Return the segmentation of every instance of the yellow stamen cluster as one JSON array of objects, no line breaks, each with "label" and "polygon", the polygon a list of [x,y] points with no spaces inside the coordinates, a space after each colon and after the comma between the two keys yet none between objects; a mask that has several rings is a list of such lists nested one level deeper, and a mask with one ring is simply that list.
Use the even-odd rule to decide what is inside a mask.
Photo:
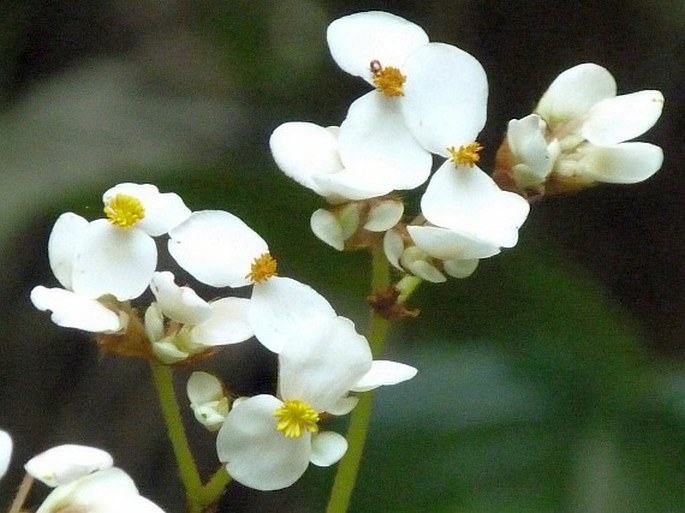
[{"label": "yellow stamen cluster", "polygon": [[285,437],[290,438],[299,438],[306,432],[317,433],[318,429],[319,414],[309,405],[303,401],[296,399],[286,400],[283,406],[274,412],[274,416],[278,419],[277,424],[277,429],[282,432]]},{"label": "yellow stamen cluster", "polygon": [[484,148],[477,142],[476,142],[465,145],[460,146],[458,150],[453,146],[446,149],[450,155],[453,162],[458,165],[462,165],[472,167],[480,160],[480,156],[479,152]]},{"label": "yellow stamen cluster", "polygon": [[125,229],[131,228],[144,218],[145,214],[145,210],[139,199],[125,194],[117,194],[104,206],[104,212],[111,224],[119,227]]},{"label": "yellow stamen cluster", "polygon": [[267,252],[256,258],[251,265],[251,271],[245,277],[255,283],[261,283],[278,274],[277,271],[277,261]]},{"label": "yellow stamen cluster", "polygon": [[370,63],[370,68],[373,75],[373,83],[377,90],[378,90],[386,96],[391,97],[404,96],[403,85],[406,80],[406,76],[402,75],[399,69],[394,67],[382,67],[379,61],[375,60]]}]

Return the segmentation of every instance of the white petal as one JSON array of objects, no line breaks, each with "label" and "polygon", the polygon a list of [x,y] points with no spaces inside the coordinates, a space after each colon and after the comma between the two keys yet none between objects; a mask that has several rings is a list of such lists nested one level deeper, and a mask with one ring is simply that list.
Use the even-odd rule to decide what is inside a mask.
[{"label": "white petal", "polygon": [[250,300],[245,298],[228,297],[220,299],[209,304],[211,314],[209,318],[196,326],[191,331],[191,341],[195,344],[206,346],[224,345],[242,342],[254,336],[254,332],[248,320],[248,312]]},{"label": "white petal", "polygon": [[329,318],[311,318],[306,325],[302,325],[291,342],[285,344],[279,355],[279,387],[280,395],[284,400],[299,399],[304,401],[317,411],[325,411],[332,406],[351,389],[368,370],[371,366],[372,356],[367,340],[356,332],[353,322],[343,317]]},{"label": "white petal", "polygon": [[312,179],[316,176],[340,172],[343,168],[338,151],[337,132],[319,126],[312,123],[300,122],[290,122],[281,125],[274,130],[269,141],[272,155],[278,167],[288,176],[302,185],[325,197],[333,195],[326,187]]},{"label": "white petal", "polygon": [[409,271],[416,276],[431,283],[442,283],[446,281],[446,277],[432,264],[422,259],[417,260],[403,259],[402,262]]},{"label": "white petal", "polygon": [[337,433],[328,431],[329,432],[321,432],[317,433],[312,436],[310,462],[320,467],[327,467],[339,461],[344,455],[348,448],[348,444],[345,437]]},{"label": "white petal", "polygon": [[60,216],[55,223],[51,232],[48,243],[48,251],[50,266],[55,276],[63,287],[72,291],[73,262],[76,250],[89,224],[87,220],[73,213],[65,213]]},{"label": "white petal", "polygon": [[456,167],[448,160],[434,174],[421,201],[422,212],[428,221],[435,225],[446,228],[479,242],[501,247],[513,247],[518,239],[518,229],[524,221],[529,211],[529,205],[525,200],[516,194],[500,190],[490,177],[477,167]]},{"label": "white petal", "polygon": [[597,181],[609,183],[621,183],[625,184],[641,182],[652,176],[661,167],[663,160],[663,152],[660,147],[645,142],[629,142],[611,146],[597,146],[589,144],[581,146],[577,150],[581,156],[580,162],[584,168],[584,174]]},{"label": "white petal", "polygon": [[399,262],[404,250],[404,242],[401,235],[396,230],[388,230],[384,236],[383,243],[384,253],[390,264],[399,270],[403,270]]},{"label": "white petal", "polygon": [[478,259],[468,260],[454,259],[456,260],[445,260],[443,263],[443,267],[446,273],[453,277],[461,279],[471,276],[475,271],[478,265],[479,261]]},{"label": "white petal", "polygon": [[414,243],[422,250],[431,256],[442,260],[461,259],[471,259],[486,258],[498,254],[500,250],[499,246],[471,238],[445,228],[408,225],[407,229]]},{"label": "white petal", "polygon": [[344,396],[337,400],[335,404],[326,409],[329,414],[338,416],[345,415],[351,412],[358,403],[359,398],[355,396]]},{"label": "white petal", "polygon": [[146,334],[151,341],[158,341],[164,337],[165,324],[163,315],[159,307],[156,302],[152,302],[145,312],[144,317],[144,325]]},{"label": "white petal", "polygon": [[187,383],[186,392],[191,404],[200,404],[217,400],[224,396],[221,382],[214,375],[201,371],[194,371],[189,378]]},{"label": "white petal", "polygon": [[121,301],[136,298],[144,292],[150,282],[157,263],[157,250],[153,239],[144,232],[135,228],[123,229],[112,225],[104,218],[89,223],[75,256],[73,271],[73,290],[77,293],[96,298],[109,293]]},{"label": "white petal", "polygon": [[398,189],[412,189],[424,183],[429,176],[433,158],[416,140],[407,128],[397,98],[387,98],[374,90],[358,99],[349,107],[347,117],[340,126],[339,145],[341,159],[348,172],[355,170],[367,177],[369,183],[387,185],[384,193]]},{"label": "white petal", "polygon": [[4,430],[0,430],[0,480],[5,475],[10,464],[13,447],[13,443],[12,439],[8,433]]},{"label": "white petal", "polygon": [[171,229],[179,224],[190,216],[191,212],[186,206],[178,195],[174,193],[160,193],[156,186],[149,184],[121,183],[110,189],[103,194],[103,202],[106,204],[119,193],[137,198],[145,210],[144,218],[135,226],[151,236],[158,236],[166,233]]},{"label": "white petal", "polygon": [[364,229],[375,232],[383,232],[391,229],[400,221],[404,212],[404,204],[402,201],[390,199],[381,202],[371,207],[369,211],[366,223],[364,225]]},{"label": "white petal", "polygon": [[507,141],[512,155],[517,181],[523,188],[544,183],[552,168],[555,160],[554,156],[550,154],[547,143],[544,136],[546,127],[545,123],[537,114],[532,114],[519,120],[513,119],[508,122]]},{"label": "white petal", "polygon": [[414,51],[409,57],[404,66],[407,78],[404,88],[405,94],[400,103],[405,122],[409,130],[422,146],[432,153],[448,157],[447,148],[473,143],[486,122],[488,87],[486,74],[482,66],[473,56],[454,46],[441,43],[430,43]]},{"label": "white petal", "polygon": [[[115,513],[115,509],[107,506],[118,507],[121,503],[126,501],[130,498],[139,496],[134,482],[125,472],[118,468],[114,467],[95,472],[64,485],[59,486],[52,491],[35,513],[50,513],[71,507],[75,510],[99,513]],[[158,509],[134,510],[136,513],[158,512]]]},{"label": "white petal", "polygon": [[428,43],[428,37],[420,26],[387,12],[371,11],[353,14],[337,19],[329,25],[327,32],[327,40],[332,57],[341,69],[355,76],[360,76],[372,84],[372,76],[370,68],[371,61],[378,60],[382,66],[401,67],[407,56],[415,49]]},{"label": "white petal", "polygon": [[155,356],[163,363],[169,365],[183,361],[189,358],[190,352],[181,349],[174,343],[175,337],[171,336],[152,342],[152,349]]},{"label": "white petal", "polygon": [[408,365],[396,362],[384,360],[374,360],[370,369],[355,385],[351,390],[357,392],[362,392],[374,389],[380,386],[393,385],[406,381],[414,377],[417,373],[417,369]]},{"label": "white petal", "polygon": [[54,447],[30,459],[24,466],[27,473],[49,486],[54,487],[69,483],[96,471],[112,467],[113,460],[110,454],[103,450],[97,448],[79,445],[72,445],[68,444]]},{"label": "white petal", "polygon": [[153,293],[162,312],[168,318],[181,323],[195,325],[207,319],[211,314],[211,310],[209,304],[198,296],[193,290],[188,287],[180,287],[175,284],[174,276],[171,272],[165,271],[154,273],[150,284],[150,288]]},{"label": "white petal", "polygon": [[253,230],[237,217],[225,211],[208,210],[195,212],[184,222],[169,232],[168,250],[180,266],[201,282],[214,287],[239,287],[248,285],[252,282],[247,278],[254,260],[269,250],[266,242]]},{"label": "white petal", "polygon": [[571,68],[561,73],[552,83],[542,97],[535,110],[550,126],[555,126],[581,116],[596,103],[604,99],[614,97],[616,93],[616,83],[610,72],[601,66],[591,63],[584,63]]},{"label": "white petal", "polygon": [[344,251],[345,238],[343,228],[334,214],[326,209],[317,209],[312,215],[310,219],[310,227],[315,236],[328,245],[339,251]]},{"label": "white petal", "polygon": [[51,319],[57,326],[80,329],[86,331],[100,333],[115,333],[125,329],[127,322],[127,316],[123,313],[119,315],[96,300],[63,289],[38,286],[31,291],[30,298],[35,307],[42,311],[50,310],[52,312]]},{"label": "white petal", "polygon": [[217,436],[217,452],[219,460],[225,463],[228,473],[238,482],[248,487],[263,491],[281,489],[291,485],[298,480],[307,468],[311,452],[311,434],[307,432],[299,438],[287,438],[276,428],[277,420],[274,416],[275,411],[284,404],[271,395],[258,395],[242,401],[230,411]]},{"label": "white petal", "polygon": [[296,334],[300,326],[308,323],[310,318],[322,317],[335,318],[337,315],[328,301],[312,288],[293,279],[275,276],[263,283],[255,284],[248,311],[248,318],[258,340],[270,350],[277,353],[281,351],[286,341]]},{"label": "white petal", "polygon": [[606,99],[594,105],[589,111],[581,129],[582,136],[590,142],[599,145],[610,145],[619,143],[641,135],[653,126],[661,115],[664,101],[663,95],[658,91],[646,90],[639,92],[618,96]]}]

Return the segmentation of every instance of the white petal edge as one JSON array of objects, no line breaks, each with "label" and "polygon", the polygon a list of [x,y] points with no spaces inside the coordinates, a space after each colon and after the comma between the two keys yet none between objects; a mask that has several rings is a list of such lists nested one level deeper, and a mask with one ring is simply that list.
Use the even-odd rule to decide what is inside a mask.
[{"label": "white petal edge", "polygon": [[5,475],[9,467],[11,459],[13,448],[13,442],[11,437],[5,430],[0,430],[0,480]]},{"label": "white petal edge", "polygon": [[52,311],[51,319],[57,326],[80,329],[86,331],[98,333],[116,333],[126,328],[128,318],[125,313],[118,314],[94,299],[89,298],[64,289],[56,288],[49,288],[38,286],[31,291],[30,298],[35,307],[42,311]]},{"label": "white petal edge", "polygon": [[51,487],[55,487],[69,483],[94,472],[112,467],[113,460],[110,454],[103,450],[89,446],[66,444],[51,448],[31,458],[24,466],[26,472],[38,480]]},{"label": "white petal edge", "polygon": [[369,211],[366,223],[364,225],[364,229],[375,232],[383,232],[391,229],[400,221],[404,212],[404,203],[401,201],[390,199],[379,202],[378,204],[372,205]]},{"label": "white petal edge", "polygon": [[403,117],[409,130],[423,148],[432,153],[448,157],[447,148],[453,146],[457,147],[474,142],[485,124],[487,112],[488,86],[486,74],[481,64],[470,54],[454,46],[442,43],[430,43],[414,51],[409,57],[405,65],[407,79],[404,85],[404,94],[400,102]]},{"label": "white petal edge", "polygon": [[344,16],[332,22],[327,29],[327,40],[331,55],[340,68],[350,74],[364,78],[367,82],[372,83],[370,64],[371,60],[377,60],[385,67],[389,66],[401,68],[404,61],[413,50],[429,42],[428,36],[421,27],[396,15],[379,11],[369,11]]},{"label": "white petal edge", "polygon": [[395,385],[413,378],[418,372],[416,368],[402,363],[384,360],[374,360],[369,370],[355,385],[351,390],[357,392],[362,392],[375,389],[381,386]]},{"label": "white petal edge", "polygon": [[348,444],[345,437],[337,433],[328,431],[329,432],[321,432],[317,433],[312,436],[310,462],[320,467],[328,467],[339,461],[343,457],[347,450]]},{"label": "white petal edge", "polygon": [[254,331],[248,320],[248,313],[250,300],[246,298],[226,297],[215,301],[209,304],[211,314],[209,318],[196,326],[191,331],[191,339],[193,343],[205,346],[214,346],[240,343],[254,336]]},{"label": "white petal edge", "polygon": [[177,263],[199,281],[214,287],[242,287],[253,283],[247,277],[251,270],[251,265],[255,259],[269,251],[265,240],[238,217],[228,212],[216,210],[206,210],[193,213],[187,220],[169,232],[168,250]]},{"label": "white petal edge", "polygon": [[51,232],[48,243],[48,253],[50,266],[55,276],[62,286],[67,289],[72,290],[73,264],[76,250],[89,223],[85,218],[72,213],[64,213],[56,221]]},{"label": "white petal edge", "polygon": [[581,156],[580,161],[586,175],[597,181],[608,183],[633,184],[643,181],[650,177],[660,169],[663,162],[663,151],[659,146],[642,142],[628,142],[612,146],[597,146],[588,144],[577,148]]},{"label": "white petal edge", "polygon": [[407,229],[409,234],[416,245],[422,250],[432,257],[443,260],[462,259],[474,259],[490,257],[500,253],[500,248],[496,245],[468,237],[444,228],[429,226],[420,226],[408,225]]},{"label": "white petal edge", "polygon": [[456,260],[447,260],[443,261],[443,268],[446,273],[455,278],[462,279],[471,276],[475,271],[478,265],[479,261],[478,259],[468,260],[454,259]]},{"label": "white petal edge", "polygon": [[661,92],[654,90],[647,90],[606,99],[594,105],[588,112],[582,126],[581,131],[582,136],[591,143],[598,145],[613,145],[639,136],[651,128],[659,118],[663,108],[664,98]]},{"label": "white petal edge", "polygon": [[170,319],[185,324],[195,325],[207,319],[211,314],[211,310],[209,304],[198,296],[191,288],[176,285],[174,276],[171,272],[166,271],[154,273],[150,284],[150,288],[157,301],[156,301],[163,314]]},{"label": "white petal edge", "polygon": [[186,392],[191,404],[201,404],[220,399],[223,395],[223,388],[221,383],[217,377],[209,373],[202,371],[194,371],[189,378],[186,387]]},{"label": "white petal edge", "polygon": [[609,71],[595,63],[583,63],[562,72],[552,83],[542,97],[535,110],[551,127],[564,123],[581,116],[596,103],[604,99],[614,97],[617,89],[615,80]]},{"label": "white petal edge", "polygon": [[277,165],[285,175],[322,196],[327,197],[332,194],[326,187],[312,178],[316,176],[337,173],[343,169],[338,150],[337,130],[332,130],[307,122],[289,122],[281,125],[275,129],[270,138],[269,143],[272,155]]},{"label": "white petal edge", "polygon": [[286,342],[296,335],[301,325],[308,323],[311,319],[321,316],[331,318],[338,317],[331,305],[324,297],[311,287],[290,278],[274,276],[265,282],[255,285],[248,310],[248,319],[258,340],[269,350],[277,353],[281,351]]},{"label": "white petal edge", "polygon": [[345,240],[343,229],[335,215],[331,212],[325,209],[318,209],[310,216],[310,227],[315,236],[328,245],[339,251],[343,251]]}]

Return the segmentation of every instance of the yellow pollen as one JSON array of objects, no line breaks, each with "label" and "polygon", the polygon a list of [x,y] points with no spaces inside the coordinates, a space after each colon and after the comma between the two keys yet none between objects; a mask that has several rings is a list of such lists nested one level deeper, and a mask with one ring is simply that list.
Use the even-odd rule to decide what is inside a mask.
[{"label": "yellow pollen", "polygon": [[250,279],[253,283],[261,283],[278,274],[277,271],[277,261],[267,252],[256,258],[251,265],[251,271],[246,275],[246,279]]},{"label": "yellow pollen", "polygon": [[104,206],[104,212],[111,224],[126,229],[131,228],[144,218],[145,214],[145,210],[141,202],[137,198],[123,194],[117,194]]},{"label": "yellow pollen", "polygon": [[453,146],[446,149],[451,156],[451,160],[456,164],[472,167],[481,159],[479,153],[483,148],[478,142],[474,142],[464,146],[465,145],[460,146],[458,150]]},{"label": "yellow pollen", "polygon": [[383,67],[377,59],[370,62],[370,69],[373,75],[373,83],[377,90],[378,90],[386,96],[391,97],[404,96],[403,85],[406,80],[406,76],[402,75],[399,69],[394,67]]},{"label": "yellow pollen", "polygon": [[285,437],[290,438],[299,438],[306,432],[310,432],[314,433],[318,432],[318,427],[319,415],[312,407],[303,401],[296,399],[286,400],[283,406],[274,412],[274,415],[277,419],[277,429],[282,432]]}]

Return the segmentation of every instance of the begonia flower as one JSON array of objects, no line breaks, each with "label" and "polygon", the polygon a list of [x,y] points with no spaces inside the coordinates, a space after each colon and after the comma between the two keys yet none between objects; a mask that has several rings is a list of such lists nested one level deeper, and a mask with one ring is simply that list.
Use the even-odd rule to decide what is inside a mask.
[{"label": "begonia flower", "polygon": [[107,218],[90,222],[73,213],[65,213],[55,222],[48,244],[48,252],[51,269],[63,288],[47,288],[40,285],[32,290],[31,298],[36,308],[52,311],[52,321],[63,327],[72,327],[94,332],[115,333],[124,329],[127,321],[126,314],[113,308],[113,303],[139,297],[148,286],[157,262],[157,249],[152,237],[164,234],[190,215],[190,211],[175,193],[160,193],[155,186],[124,183],[109,189],[103,196]]},{"label": "begonia flower", "polygon": [[382,154],[392,156],[395,172],[399,175],[411,176],[416,187],[428,178],[430,164],[417,165],[422,161],[426,162],[426,152],[448,157],[447,147],[471,143],[485,124],[488,88],[486,74],[478,61],[465,51],[448,44],[429,42],[428,36],[418,25],[386,12],[373,11],[353,14],[337,19],[328,26],[327,38],[332,57],[344,71],[362,78],[376,88],[354,102],[340,128],[339,149],[343,161],[350,163],[362,162],[372,155]]},{"label": "begonia flower", "polygon": [[384,384],[401,382],[414,376],[417,369],[393,362],[372,363],[371,351],[365,338],[357,333],[350,319],[320,315],[299,326],[297,331],[290,334],[293,343],[285,343],[279,354],[278,396],[263,394],[242,400],[231,409],[217,436],[217,451],[220,461],[225,462],[228,473],[241,484],[260,490],[275,490],[290,486],[301,477],[310,463],[320,466],[329,466],[338,461],[348,449],[345,437],[333,432],[321,431],[319,424],[323,413],[338,415],[349,412],[355,406],[355,400],[347,395],[354,390],[368,390]]},{"label": "begonia flower", "polygon": [[5,430],[0,430],[0,479],[2,479],[8,470],[11,459],[13,447],[13,442],[11,437]]},{"label": "begonia flower", "polygon": [[636,183],[649,178],[660,168],[663,161],[663,152],[659,146],[642,142],[625,142],[641,135],[653,126],[661,115],[664,99],[660,91],[647,90],[617,96],[616,82],[610,72],[597,64],[584,63],[564,71],[552,83],[542,97],[533,113],[523,119],[510,121],[506,142],[498,153],[496,177],[499,182],[524,192],[553,194],[587,187],[597,182],[616,183]]}]

